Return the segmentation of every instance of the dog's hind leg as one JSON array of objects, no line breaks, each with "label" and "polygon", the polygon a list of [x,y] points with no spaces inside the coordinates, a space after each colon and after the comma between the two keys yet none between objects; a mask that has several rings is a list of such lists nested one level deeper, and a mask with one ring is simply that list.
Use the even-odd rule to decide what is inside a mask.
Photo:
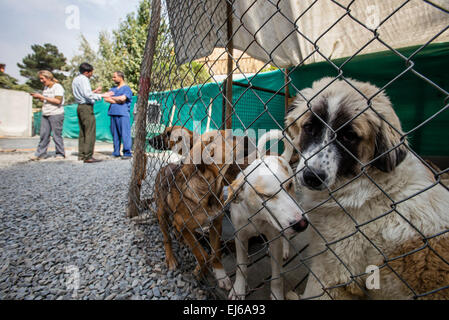
[{"label": "dog's hind leg", "polygon": [[164,209],[161,205],[158,205],[157,215],[161,231],[163,235],[164,241],[163,239],[165,249],[166,259],[166,263],[169,270],[175,270],[177,267],[177,263],[176,259],[173,254],[171,243],[171,238],[168,229],[168,225],[166,219],[168,219]]},{"label": "dog's hind leg", "polygon": [[210,231],[210,236],[211,246],[213,257],[212,266],[213,264],[213,271],[216,278],[218,282],[219,287],[227,290],[231,290],[232,283],[230,279],[227,275],[222,264],[221,259],[221,244],[222,224],[223,216],[220,216],[213,221],[213,225]]},{"label": "dog's hind leg", "polygon": [[199,225],[193,220],[185,221],[182,216],[179,214],[175,215],[174,224],[176,228],[181,235],[183,239],[184,243],[186,243],[195,257],[197,261],[198,265],[195,269],[194,274],[196,277],[200,277],[205,270],[205,266],[209,260],[209,256],[202,246],[198,240],[194,235],[195,229]]},{"label": "dog's hind leg", "polygon": [[206,266],[209,259],[209,256],[197,239],[194,235],[192,230],[188,229],[189,228],[185,228],[182,232],[182,236],[184,241],[189,247],[191,251],[195,257],[198,263],[194,271],[194,275],[198,278],[205,272]]}]

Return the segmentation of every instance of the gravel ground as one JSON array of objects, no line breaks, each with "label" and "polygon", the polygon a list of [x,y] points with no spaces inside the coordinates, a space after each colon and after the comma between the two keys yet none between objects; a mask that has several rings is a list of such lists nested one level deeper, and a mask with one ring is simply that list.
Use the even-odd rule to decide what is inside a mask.
[{"label": "gravel ground", "polygon": [[[63,161],[49,160],[38,162],[27,161],[31,153],[2,153],[0,159],[0,299],[53,300],[79,299],[83,300],[100,299],[206,299],[206,293],[192,276],[194,261],[187,257],[183,260],[182,268],[170,273],[165,266],[165,254],[157,220],[153,219],[148,224],[136,225],[125,217],[128,185],[131,167],[131,161],[110,160],[95,164],[84,164],[71,158]],[[181,248],[180,255],[187,255],[186,248]]]}]

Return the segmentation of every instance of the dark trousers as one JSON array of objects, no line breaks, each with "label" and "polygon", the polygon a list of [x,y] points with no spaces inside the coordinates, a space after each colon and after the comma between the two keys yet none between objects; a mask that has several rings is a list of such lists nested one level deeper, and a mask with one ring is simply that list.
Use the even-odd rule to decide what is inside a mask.
[{"label": "dark trousers", "polygon": [[80,127],[79,137],[78,160],[87,160],[93,157],[94,149],[96,138],[96,121],[93,110],[93,106],[85,104],[80,104],[77,109],[77,113],[79,122],[79,129]]},{"label": "dark trousers", "polygon": [[132,148],[131,131],[130,118],[126,116],[111,116],[111,131],[113,138],[113,143],[114,149],[113,156],[117,157],[120,156],[120,151],[121,143],[123,143],[123,156],[132,156],[131,149]]},{"label": "dark trousers", "polygon": [[38,157],[42,157],[46,156],[48,147],[50,142],[51,132],[53,132],[53,139],[55,146],[57,155],[61,155],[65,157],[64,142],[62,135],[64,118],[64,114],[60,114],[62,115],[44,116],[41,117],[40,140],[37,150],[35,154]]}]

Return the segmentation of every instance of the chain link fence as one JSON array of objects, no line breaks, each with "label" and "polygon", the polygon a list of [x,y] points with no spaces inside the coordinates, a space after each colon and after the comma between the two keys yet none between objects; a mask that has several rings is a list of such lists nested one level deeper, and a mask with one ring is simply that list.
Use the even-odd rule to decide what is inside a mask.
[{"label": "chain link fence", "polygon": [[[186,268],[192,271],[213,299],[418,299],[445,299],[449,297],[449,130],[449,76],[449,6],[447,1],[386,1],[364,0],[318,1],[196,0],[182,1],[153,1],[153,6],[160,6],[159,32],[152,61],[149,103],[141,105],[143,117],[138,118],[135,152],[144,152],[145,158],[134,157],[132,183],[139,188],[130,188],[130,201],[138,210],[136,221],[159,224],[165,249],[167,269]],[[258,60],[258,69],[245,74],[239,64],[249,56]],[[225,63],[227,72],[222,76],[213,73],[218,63]],[[216,47],[215,55],[213,60],[207,58]]]}]

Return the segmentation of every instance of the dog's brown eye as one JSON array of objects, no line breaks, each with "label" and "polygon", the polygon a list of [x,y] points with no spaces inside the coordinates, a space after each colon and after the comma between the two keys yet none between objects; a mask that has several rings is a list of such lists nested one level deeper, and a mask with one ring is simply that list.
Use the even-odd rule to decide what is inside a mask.
[{"label": "dog's brown eye", "polygon": [[303,127],[304,132],[307,134],[313,134],[313,125],[309,123],[307,125],[306,123]]}]

